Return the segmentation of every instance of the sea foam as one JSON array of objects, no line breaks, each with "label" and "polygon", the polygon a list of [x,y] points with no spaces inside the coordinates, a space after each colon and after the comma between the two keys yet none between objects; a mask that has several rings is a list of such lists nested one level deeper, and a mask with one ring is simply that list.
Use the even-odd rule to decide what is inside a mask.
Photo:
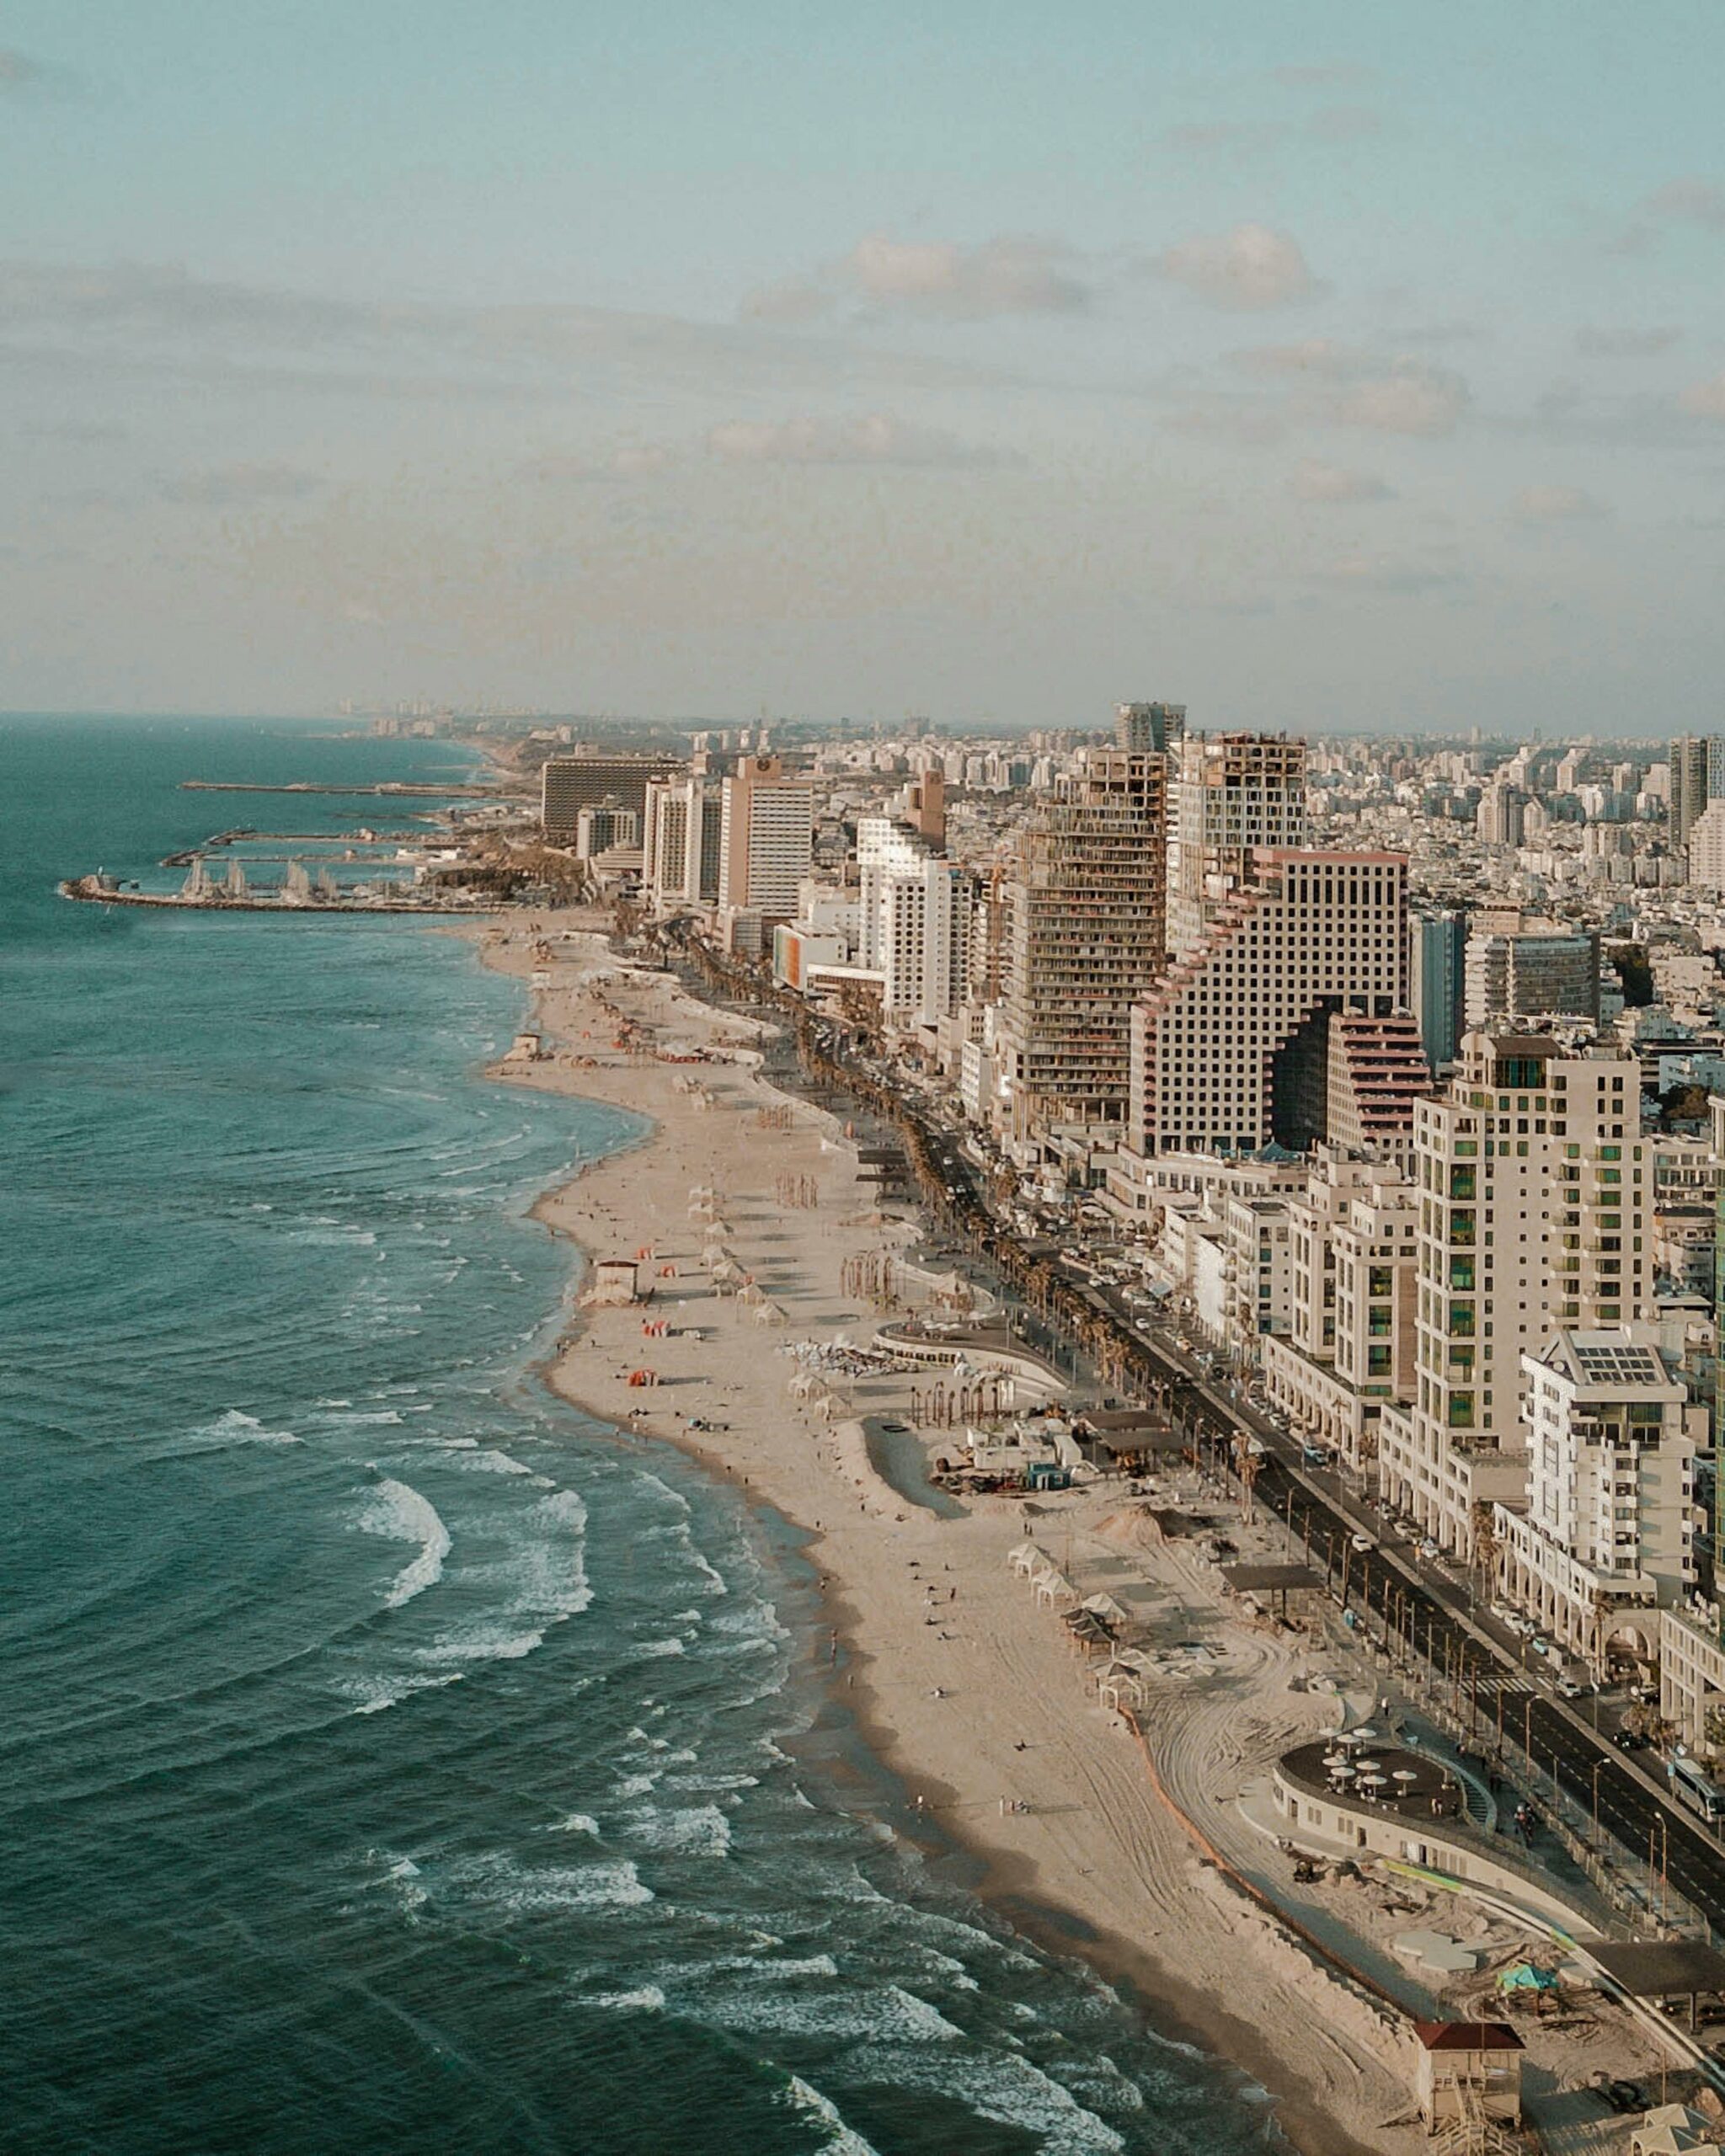
[{"label": "sea foam", "polygon": [[451,1543],[448,1531],[431,1502],[409,1486],[387,1476],[380,1481],[359,1524],[367,1532],[393,1540],[417,1542],[419,1554],[399,1572],[385,1598],[386,1608],[399,1608],[438,1582]]}]

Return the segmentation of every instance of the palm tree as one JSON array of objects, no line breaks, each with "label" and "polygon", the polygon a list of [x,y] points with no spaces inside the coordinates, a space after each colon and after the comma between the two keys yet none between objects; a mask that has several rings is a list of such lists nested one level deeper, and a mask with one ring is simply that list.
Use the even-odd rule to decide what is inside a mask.
[{"label": "palm tree", "polygon": [[1489,1595],[1498,1548],[1494,1505],[1484,1501],[1475,1501],[1471,1510],[1471,1582],[1476,1574],[1484,1575]]}]

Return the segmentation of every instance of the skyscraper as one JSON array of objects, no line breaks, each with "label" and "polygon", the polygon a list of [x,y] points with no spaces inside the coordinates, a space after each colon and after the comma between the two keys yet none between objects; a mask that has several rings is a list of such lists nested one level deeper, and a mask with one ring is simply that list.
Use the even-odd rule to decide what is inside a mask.
[{"label": "skyscraper", "polygon": [[884,974],[882,1004],[887,1019],[901,1023],[931,1025],[952,1013],[965,994],[974,880],[912,825],[883,815],[858,819],[858,963]]},{"label": "skyscraper", "polygon": [[643,826],[643,888],[660,909],[713,904],[718,898],[721,826],[719,782],[697,774],[649,782]]},{"label": "skyscraper", "polygon": [[1167,764],[1160,752],[1091,749],[1081,751],[1077,770],[1027,825],[1005,887],[1009,914],[1001,1034],[1014,1134],[1031,1137],[1060,1123],[1119,1130],[1125,1122],[1128,1090],[1128,1014],[1133,1000],[1150,985],[1164,961]]},{"label": "skyscraper", "polygon": [[[1702,737],[1682,737],[1671,741],[1669,750],[1669,838],[1674,852],[1686,847],[1690,830],[1713,796],[1712,743]],[[1722,776],[1718,793],[1725,797],[1725,776]]]},{"label": "skyscraper", "polygon": [[1444,1097],[1421,1103],[1416,1114],[1414,1180],[1422,1194],[1416,1399],[1407,1411],[1386,1409],[1381,1422],[1380,1483],[1386,1495],[1451,1550],[1471,1553],[1480,1506],[1520,1503],[1527,1482],[1526,1437],[1520,1412],[1523,1355],[1542,1349],[1556,1330],[1621,1326],[1651,1315],[1651,1259],[1646,1253],[1653,1170],[1639,1126],[1639,1065],[1609,1056],[1567,1055],[1546,1037],[1472,1032],[1463,1040],[1461,1067]]},{"label": "skyscraper", "polygon": [[1172,962],[1166,974],[1135,1004],[1131,1013],[1130,1146],[1141,1155],[1189,1150],[1250,1155],[1274,1143],[1303,1150],[1327,1134],[1330,1017],[1346,1011],[1385,1019],[1406,1006],[1407,860],[1390,852],[1272,851],[1252,858],[1250,880],[1232,892],[1197,948]]},{"label": "skyscraper", "polygon": [[1463,1023],[1468,915],[1464,910],[1456,909],[1430,915],[1416,915],[1411,922],[1409,1003],[1418,1022],[1425,1054],[1434,1072],[1442,1073],[1457,1055]]},{"label": "skyscraper", "polygon": [[1306,842],[1306,744],[1284,736],[1243,734],[1184,739],[1175,758],[1169,821],[1168,861],[1169,947],[1176,956],[1193,951],[1227,898],[1243,882],[1252,854],[1260,848],[1296,849]]},{"label": "skyscraper", "polygon": [[741,756],[734,773],[723,780],[718,901],[721,915],[751,915],[766,923],[794,917],[800,883],[809,872],[813,849],[813,793],[808,779],[788,775],[780,757],[768,754]]},{"label": "skyscraper", "polygon": [[1177,748],[1184,731],[1187,707],[1157,702],[1121,703],[1116,707],[1115,745],[1122,750],[1136,753],[1167,753]]},{"label": "skyscraper", "polygon": [[613,800],[621,807],[644,816],[646,787],[650,780],[674,776],[686,768],[680,755],[613,752],[585,751],[549,758],[542,768],[542,825],[547,842],[565,846],[575,841],[580,809]]}]

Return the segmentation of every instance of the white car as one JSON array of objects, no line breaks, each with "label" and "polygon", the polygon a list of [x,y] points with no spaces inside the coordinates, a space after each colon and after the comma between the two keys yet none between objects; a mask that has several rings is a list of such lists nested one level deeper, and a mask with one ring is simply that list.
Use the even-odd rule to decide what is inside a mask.
[{"label": "white car", "polygon": [[1357,1552],[1366,1553],[1374,1550],[1375,1545],[1370,1536],[1363,1533],[1356,1533],[1350,1538],[1352,1548]]},{"label": "white car", "polygon": [[1556,1678],[1554,1688],[1559,1695],[1567,1700],[1578,1700],[1586,1695],[1589,1687],[1568,1676],[1563,1675]]},{"label": "white car", "polygon": [[1531,1640],[1538,1630],[1534,1621],[1521,1614],[1511,1614],[1503,1619],[1507,1628],[1516,1636]]}]

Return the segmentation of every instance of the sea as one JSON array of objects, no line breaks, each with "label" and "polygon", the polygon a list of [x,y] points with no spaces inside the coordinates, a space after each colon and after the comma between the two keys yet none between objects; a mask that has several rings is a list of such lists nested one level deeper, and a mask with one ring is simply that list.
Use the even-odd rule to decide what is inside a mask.
[{"label": "sea", "polygon": [[556,1401],[536,1372],[573,1295],[574,1254],[529,1217],[537,1195],[644,1128],[628,1113],[508,1089],[482,1075],[525,1016],[522,987],[482,969],[470,943],[423,921],[113,909],[62,900],[56,880],[96,868],[172,889],[159,859],[228,824],[278,825],[298,841],[425,810],[355,796],[194,793],[181,780],[457,784],[474,766],[459,746],[346,734],[330,723],[0,717],[0,2145],[13,2156],[1221,2156],[1282,2146],[1263,2092],[986,1908],[852,1729],[823,1642],[810,1566],[792,1529],[669,1449],[622,1438]]}]

